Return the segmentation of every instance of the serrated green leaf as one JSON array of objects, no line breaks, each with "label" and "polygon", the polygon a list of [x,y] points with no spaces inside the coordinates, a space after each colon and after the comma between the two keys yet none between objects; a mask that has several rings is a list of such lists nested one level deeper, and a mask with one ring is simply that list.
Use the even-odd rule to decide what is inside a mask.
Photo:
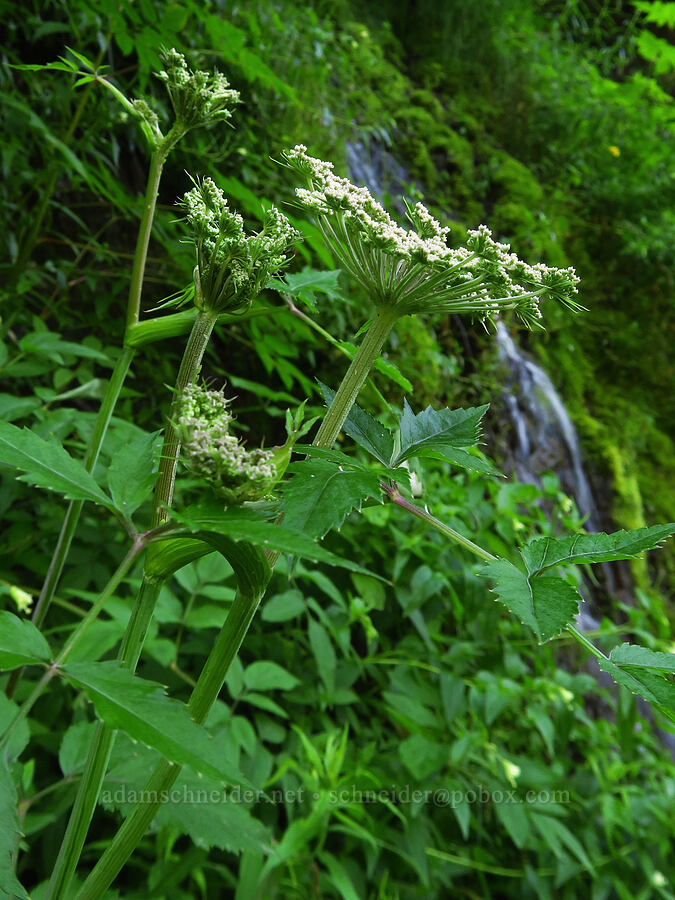
[{"label": "serrated green leaf", "polygon": [[[188,770],[184,770],[176,782],[174,796],[188,798],[163,804],[157,816],[157,825],[170,827],[188,835],[196,846],[207,848],[215,847],[233,853],[245,851],[258,851],[270,846],[270,835],[268,829],[248,812],[241,802],[229,797],[221,791],[218,797],[218,784],[210,779],[200,778]],[[202,797],[218,798],[204,803]],[[192,803],[189,798],[196,798]]]},{"label": "serrated green leaf", "polygon": [[609,659],[599,659],[599,666],[619,684],[652,703],[658,705],[667,717],[675,722],[675,682],[667,675],[675,672],[675,654],[651,651],[647,648],[625,643],[612,650]]},{"label": "serrated green leaf", "polygon": [[520,551],[529,573],[534,575],[556,565],[582,563],[597,563],[631,558],[642,552],[655,548],[668,537],[675,533],[675,523],[669,523],[664,525],[660,525],[628,531],[623,530],[609,534],[601,533],[588,534],[583,533],[560,539],[546,537],[532,540]]},{"label": "serrated green leaf", "polygon": [[167,697],[161,685],[139,678],[115,661],[71,663],[62,668],[63,675],[78,688],[84,690],[94,706],[98,715],[109,728],[123,730],[133,739],[157,750],[170,761],[182,765],[189,765],[196,771],[227,783],[251,785],[237,768],[226,763],[222,758],[222,753],[203,727],[194,722],[184,705]]},{"label": "serrated green leaf", "polygon": [[[184,768],[165,802],[159,807],[155,820],[157,827],[168,827],[190,837],[197,846],[205,848],[216,847],[235,853],[248,849],[261,850],[261,844],[269,844],[269,835],[265,826],[252,817],[246,808],[238,788],[223,789],[222,783]],[[134,746],[120,736],[116,742],[112,763],[99,800],[105,809],[120,811],[126,816],[133,810],[139,799],[143,797],[147,782],[157,764],[157,754],[138,745]]]},{"label": "serrated green leaf", "polygon": [[154,465],[154,448],[158,434],[144,434],[136,436],[124,445],[120,451],[115,454],[107,473],[108,484],[112,498],[117,508],[126,516],[131,516],[147,497],[151,491],[157,477]]},{"label": "serrated green leaf", "polygon": [[300,444],[295,444],[293,449],[296,454],[322,459],[335,464],[364,471],[368,471],[367,467],[363,465],[357,460],[340,450],[319,446]]},{"label": "serrated green leaf", "polygon": [[659,672],[645,668],[616,665],[611,659],[599,659],[599,664],[601,669],[609,674],[619,684],[648,701],[658,706],[671,721],[675,721],[675,683],[667,679]]},{"label": "serrated green leaf", "polygon": [[662,670],[671,673],[675,673],[675,654],[671,653],[654,651],[640,646],[624,643],[612,650],[610,654],[611,661],[617,665],[622,665],[641,667],[645,667]]},{"label": "serrated green leaf", "polygon": [[19,898],[23,900],[29,900],[28,895],[16,877],[13,870],[12,857],[22,833],[17,812],[18,799],[12,776],[5,760],[0,755],[0,892],[3,896]]},{"label": "serrated green leaf", "polygon": [[62,446],[53,441],[46,441],[27,429],[22,429],[6,422],[0,422],[0,464],[10,466],[22,472],[18,478],[36,486],[60,492],[69,499],[91,501],[114,509],[112,501],[99,487],[94,479],[81,463],[72,458]]},{"label": "serrated green leaf", "polygon": [[0,669],[5,671],[32,664],[49,662],[51,658],[51,652],[48,644],[41,632],[28,620],[22,619],[8,611],[0,611]]},{"label": "serrated green leaf", "polygon": [[293,473],[293,478],[283,486],[283,498],[281,508],[284,514],[284,524],[311,537],[323,537],[330,529],[341,526],[349,511],[361,508],[362,501],[369,496],[381,498],[380,480],[378,475],[362,469],[347,469],[326,460],[311,459],[291,464],[287,469]]},{"label": "serrated green leaf", "polygon": [[499,600],[525,624],[531,627],[541,642],[546,641],[559,634],[568,623],[572,621],[578,610],[579,596],[575,588],[563,579],[556,577],[546,577],[530,578],[505,559],[489,563],[481,572],[496,581],[495,592]]},{"label": "serrated green leaf", "polygon": [[[354,404],[342,427],[343,431],[385,466],[389,466],[392,458],[394,440],[390,431],[367,412],[361,409],[358,405]],[[335,396],[335,392],[319,381],[319,385],[326,403],[330,407]]]},{"label": "serrated green leaf", "polygon": [[357,564],[326,550],[308,536],[280,525],[264,521],[247,510],[234,508],[222,509],[219,505],[206,504],[181,511],[172,511],[172,516],[188,530],[196,534],[203,540],[211,540],[213,535],[220,535],[235,542],[246,541],[273,550],[361,572],[365,574],[373,574]]},{"label": "serrated green leaf", "polygon": [[404,399],[404,407],[400,422],[400,450],[392,462],[395,465],[409,458],[420,455],[427,451],[443,454],[452,452],[458,448],[471,446],[477,443],[480,437],[480,421],[490,406],[486,405],[476,408],[435,410],[430,406],[416,415]]},{"label": "serrated green leaf", "polygon": [[416,456],[426,459],[435,459],[449,462],[460,467],[490,475],[497,475],[503,477],[503,473],[500,472],[485,459],[460,448],[452,448],[446,447],[443,452],[438,452],[426,450],[421,450]]}]

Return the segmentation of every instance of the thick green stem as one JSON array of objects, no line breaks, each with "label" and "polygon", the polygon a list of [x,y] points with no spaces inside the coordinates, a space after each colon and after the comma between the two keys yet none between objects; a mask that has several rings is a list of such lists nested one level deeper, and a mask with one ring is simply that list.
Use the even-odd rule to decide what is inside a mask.
[{"label": "thick green stem", "polygon": [[159,186],[163,167],[169,152],[182,135],[182,131],[174,127],[153,152],[151,159],[142,215],[139,226],[130,282],[127,306],[126,323],[127,330],[137,324],[139,319],[141,295],[148,249],[150,240]]},{"label": "thick green stem", "polygon": [[119,585],[133,563],[145,547],[145,541],[141,539],[136,539],[102,592],[87,614],[80,622],[71,635],[61,652],[44,674],[29,696],[23,703],[0,739],[0,749],[4,746],[12,730],[18,722],[25,718],[48,684],[59,672],[59,667],[63,665],[83,636],[97,618],[107,602]]},{"label": "thick green stem", "polygon": [[378,308],[376,315],[361,344],[330,406],[313,442],[315,446],[330,447],[336,439],[367,377],[398,317],[397,313],[387,308]]},{"label": "thick green stem", "polygon": [[[151,159],[143,208],[137,237],[127,302],[126,327],[130,328],[138,323],[143,280],[157,197],[163,166],[168,154],[183,133],[174,127],[153,152]],[[77,526],[83,506],[83,501],[72,501],[68,508],[41,593],[33,615],[33,622],[39,628],[44,620],[58,584]],[[131,347],[125,346],[114,369],[100,408],[84,462],[87,471],[92,471],[98,458],[110,421],[135,352]]]},{"label": "thick green stem", "polygon": [[[162,798],[172,787],[183,767],[163,760],[158,765],[143,791],[144,802],[137,805],[125,821],[76,896],[76,900],[93,900],[102,896],[139,843],[162,803]],[[229,668],[239,649],[257,609],[263,592],[249,597],[238,591],[219,635],[212,649],[188,704],[188,709],[193,719],[200,724],[204,722],[223,685]]]},{"label": "thick green stem", "polygon": [[[57,900],[65,896],[77,866],[98,799],[115,738],[115,732],[100,724],[93,738],[84,772],[52,876],[47,896],[48,900]],[[175,423],[179,413],[183,390],[196,379],[208,341],[217,318],[212,312],[200,311],[195,319],[181,363],[174,390],[174,394],[167,422],[154,498],[153,527],[162,524],[166,511],[172,501],[180,442]],[[137,665],[158,596],[164,583],[163,579],[144,574],[142,584],[129,620],[118,656],[123,666],[134,672]]]},{"label": "thick green stem", "polygon": [[196,316],[181,363],[174,390],[174,394],[166,427],[155,491],[152,527],[162,524],[166,510],[172,503],[180,441],[174,424],[179,414],[183,391],[188,385],[193,383],[198,374],[206,347],[217,318],[213,312],[202,310]]},{"label": "thick green stem", "polygon": [[[163,759],[146,785],[144,796],[152,801],[137,805],[128,817],[76,896],[76,900],[99,898],[112,882],[140,841],[161,805],[161,799],[174,783],[182,768]],[[222,688],[227,672],[243,641],[264,592],[250,597],[238,591],[222,629],[208,657],[188,705],[192,717],[198,722],[203,722]],[[398,317],[389,310],[379,310],[349,368],[319,431],[313,442],[315,446],[329,446],[336,438],[358,394]],[[268,564],[273,567],[279,557],[279,553],[268,553]]]}]

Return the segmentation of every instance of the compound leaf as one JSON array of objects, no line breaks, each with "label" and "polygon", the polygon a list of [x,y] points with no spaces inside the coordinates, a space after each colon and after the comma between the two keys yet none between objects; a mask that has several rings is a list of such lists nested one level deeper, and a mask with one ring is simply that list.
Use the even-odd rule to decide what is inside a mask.
[{"label": "compound leaf", "polygon": [[481,572],[496,581],[495,592],[499,600],[525,624],[533,630],[542,643],[559,634],[568,623],[572,621],[578,610],[579,596],[575,588],[562,578],[556,577],[530,578],[505,559],[489,563]]},{"label": "compound leaf", "polygon": [[311,537],[322,537],[330,530],[341,525],[349,512],[354,509],[360,509],[364,498],[371,496],[381,499],[380,479],[378,475],[359,467],[347,468],[324,459],[312,459],[290,464],[289,469],[295,476],[285,485],[281,509],[284,513],[284,524]]},{"label": "compound leaf", "polygon": [[222,758],[222,750],[215,744],[206,730],[192,719],[184,705],[167,697],[161,685],[135,676],[116,661],[72,663],[63,667],[62,672],[69,681],[85,692],[93,704],[98,715],[110,728],[123,730],[133,739],[157,750],[171,762],[190,766],[198,772],[229,783],[251,785],[236,767],[228,765]]},{"label": "compound leaf", "polygon": [[418,414],[414,414],[406,399],[400,422],[400,450],[391,465],[394,465],[412,457],[423,455],[428,451],[443,455],[450,454],[458,448],[476,445],[480,438],[480,421],[487,411],[488,405],[475,408],[449,410],[451,409],[435,410],[430,406]]},{"label": "compound leaf", "polygon": [[[389,466],[393,453],[393,437],[389,430],[372,416],[354,403],[342,427],[343,431],[385,466]],[[319,382],[324,399],[329,408],[335,396],[335,392],[324,384]]]}]

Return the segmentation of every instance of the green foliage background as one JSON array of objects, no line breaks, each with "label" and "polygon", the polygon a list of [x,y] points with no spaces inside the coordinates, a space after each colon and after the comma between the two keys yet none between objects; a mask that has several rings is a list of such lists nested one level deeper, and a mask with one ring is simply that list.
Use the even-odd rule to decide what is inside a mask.
[{"label": "green foliage background", "polygon": [[[525,258],[578,267],[587,313],[574,320],[558,309],[547,312],[546,331],[527,342],[560,390],[579,429],[607,520],[629,528],[672,519],[675,497],[672,247],[674,243],[673,66],[667,50],[673,22],[646,23],[637,4],[519,0],[392,2],[187,2],[82,0],[17,6],[0,2],[7,33],[0,76],[3,133],[0,211],[7,248],[2,313],[0,417],[62,439],[78,456],[91,430],[96,402],[121,341],[128,271],[147,164],[141,135],[104,91],[88,85],[75,90],[66,74],[18,72],[10,64],[51,62],[70,46],[107,65],[126,92],[163,103],[161,87],[151,76],[160,46],[177,46],[201,66],[223,70],[244,99],[232,128],[193,133],[166,167],[146,283],[146,311],[189,281],[192,259],[172,205],[192,174],[211,174],[252,223],[268,200],[288,205],[293,190],[278,160],[282,149],[300,141],[345,172],[351,148],[401,164],[436,216],[462,230],[484,221]],[[671,759],[627,694],[609,695],[562,640],[543,649],[493,602],[474,561],[387,506],[354,515],[327,543],[393,583],[306,566],[278,574],[210,723],[215,737],[251,778],[286,792],[304,788],[302,802],[248,804],[278,852],[259,890],[261,831],[232,804],[170,805],[119,883],[122,896],[351,897],[673,897],[672,818],[675,780]],[[307,395],[322,406],[315,378],[335,385],[345,358],[269,295],[270,314],[222,331],[207,353],[204,373],[237,394],[237,413],[254,446],[282,442],[284,408]],[[35,758],[21,757],[23,830],[32,849],[20,857],[19,873],[29,888],[49,877],[93,720],[83,700],[62,684],[36,707],[30,722]],[[423,480],[435,514],[500,555],[525,537],[579,527],[579,519],[551,474],[541,490],[428,465]],[[390,351],[418,406],[493,402],[491,454],[503,453],[497,365],[492,338],[442,320],[400,322]],[[162,595],[142,671],[183,697],[233,595],[228,564],[208,558],[183,569]],[[10,585],[36,593],[46,570],[64,505],[3,475],[0,593],[11,609]],[[611,648],[623,634],[671,640],[674,556],[667,550],[657,560],[633,564],[631,597],[598,597],[619,627],[603,622],[603,643]],[[86,509],[50,626],[55,639],[93,598],[121,556],[121,537],[98,511]],[[105,464],[138,428],[155,429],[165,410],[182,343],[177,338],[139,353],[103,454]],[[338,338],[349,339],[365,317],[363,299],[344,282],[339,292],[316,296],[316,319]],[[119,740],[110,776],[111,808],[117,786],[141,787],[153,754]],[[131,588],[115,598],[88,651],[104,658],[118,643],[131,603]],[[433,802],[439,791],[481,791],[536,791],[535,803]],[[327,269],[332,263],[311,225],[299,222],[305,236],[296,265]],[[111,833],[117,815],[100,814],[84,862],[90,866]],[[402,405],[401,384],[376,374],[376,384],[391,404]],[[368,803],[334,799],[339,791],[389,791]],[[393,801],[405,787],[430,792],[424,802]],[[361,404],[381,409],[371,389]]]}]

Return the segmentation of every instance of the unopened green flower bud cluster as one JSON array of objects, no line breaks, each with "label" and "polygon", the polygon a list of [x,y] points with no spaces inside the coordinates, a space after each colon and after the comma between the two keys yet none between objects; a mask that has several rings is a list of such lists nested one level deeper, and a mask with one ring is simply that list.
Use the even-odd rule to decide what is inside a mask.
[{"label": "unopened green flower bud cluster", "polygon": [[485,225],[469,231],[466,246],[456,249],[447,246],[448,228],[442,226],[421,203],[408,207],[408,216],[413,228],[407,229],[396,223],[365,187],[357,187],[348,180],[334,174],[332,163],[309,156],[305,145],[299,145],[283,154],[289,165],[307,179],[309,187],[295,189],[300,206],[315,215],[332,250],[344,266],[369,292],[376,305],[394,308],[401,315],[425,312],[468,312],[487,320],[501,309],[512,308],[530,325],[540,317],[539,302],[549,296],[576,308],[574,300],[579,280],[573,268],[557,269],[541,264],[529,265],[512,253],[509,245],[496,242]]},{"label": "unopened green flower bud cluster", "polygon": [[195,273],[197,306],[217,312],[244,310],[264,288],[271,275],[287,264],[289,252],[301,236],[278,209],[272,208],[266,211],[261,231],[246,236],[242,215],[229,209],[225,196],[210,178],[205,178],[186,194],[182,202],[197,247],[197,268]]},{"label": "unopened green flower bud cluster", "polygon": [[210,73],[203,71],[192,71],[188,66],[184,56],[174,49],[161,52],[160,58],[164,68],[156,75],[166,85],[177,121],[185,130],[211,122],[226,120],[232,116],[232,108],[241,101],[239,92],[231,88],[225,76],[220,73]]},{"label": "unopened green flower bud cluster", "polygon": [[211,484],[216,494],[232,505],[264,497],[277,480],[274,452],[260,449],[246,450],[235,435],[229,433],[233,418],[228,409],[229,403],[221,391],[208,390],[200,386],[187,386],[183,393],[177,427],[181,437],[183,457],[193,473]]}]

